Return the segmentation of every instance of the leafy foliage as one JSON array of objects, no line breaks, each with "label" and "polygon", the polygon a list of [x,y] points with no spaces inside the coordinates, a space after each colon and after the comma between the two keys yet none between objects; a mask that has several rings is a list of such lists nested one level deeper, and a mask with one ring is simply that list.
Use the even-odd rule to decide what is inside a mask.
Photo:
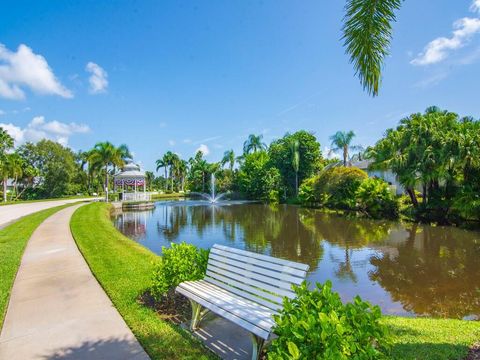
[{"label": "leafy foliage", "polygon": [[279,336],[273,340],[268,352],[268,360],[287,359],[385,359],[389,346],[389,336],[386,328],[381,322],[381,312],[379,306],[372,306],[367,302],[362,301],[358,296],[354,298],[353,302],[344,304],[337,293],[332,292],[332,283],[328,281],[323,285],[317,283],[315,290],[310,291],[306,282],[299,286],[294,288],[297,297],[293,299],[285,298],[283,311],[274,317],[276,324],[274,328],[274,333]]},{"label": "leafy foliage", "polygon": [[260,151],[245,155],[238,174],[238,179],[240,190],[243,193],[250,199],[258,199],[272,202],[278,202],[278,190],[281,177],[278,169],[271,166],[269,155],[263,151]]},{"label": "leafy foliage", "polygon": [[319,202],[325,202],[325,205],[333,208],[342,209],[355,209],[356,203],[355,194],[362,181],[368,177],[364,171],[354,167],[335,167],[322,172],[318,177],[318,179],[315,185],[315,193]]},{"label": "leafy foliage", "polygon": [[373,178],[369,178],[362,181],[362,182],[357,190],[355,195],[358,207],[373,218],[394,218],[398,216],[398,201],[386,182],[380,179]]},{"label": "leafy foliage", "polygon": [[195,247],[194,245],[183,243],[178,244],[172,243],[170,248],[162,247],[162,256],[159,262],[154,269],[151,286],[149,290],[151,294],[156,300],[160,300],[162,296],[182,282],[202,279],[205,275],[209,251]]},{"label": "leafy foliage", "polygon": [[381,73],[385,58],[389,55],[389,48],[392,36],[392,23],[396,21],[395,11],[399,9],[401,5],[401,0],[348,0],[345,9],[345,14],[343,30],[343,35],[344,45],[361,83],[366,90],[374,96],[378,95],[381,78]]},{"label": "leafy foliage", "polygon": [[315,174],[322,166],[322,157],[320,149],[320,145],[314,135],[306,131],[301,130],[292,134],[287,134],[282,138],[272,142],[269,148],[268,153],[270,157],[272,166],[278,169],[281,175],[281,179],[284,187],[288,195],[292,196],[296,195],[297,183],[301,183],[307,178]]}]

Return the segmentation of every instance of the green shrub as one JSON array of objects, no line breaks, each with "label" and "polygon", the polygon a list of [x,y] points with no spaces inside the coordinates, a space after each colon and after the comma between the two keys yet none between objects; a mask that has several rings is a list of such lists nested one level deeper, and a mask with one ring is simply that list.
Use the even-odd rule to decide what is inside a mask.
[{"label": "green shrub", "polygon": [[392,192],[388,184],[384,180],[373,178],[369,178],[362,181],[355,194],[359,209],[374,218],[394,218],[398,216],[398,211],[399,207],[396,197]]},{"label": "green shrub", "polygon": [[318,176],[314,176],[309,178],[304,181],[303,182],[299,188],[299,191],[298,198],[302,205],[309,205],[318,202],[317,195],[316,197],[315,190],[315,185],[318,180]]},{"label": "green shrub", "polygon": [[356,204],[355,198],[355,194],[362,181],[368,177],[367,173],[356,167],[345,167],[341,166],[332,168],[320,173],[318,180],[315,185],[315,193],[319,202],[326,202],[323,204],[333,208],[344,209],[354,209]]},{"label": "green shrub", "polygon": [[158,301],[171,289],[175,287],[183,281],[190,281],[202,279],[205,275],[209,252],[210,251],[198,248],[193,245],[184,243],[176,244],[172,243],[170,248],[162,247],[162,256],[158,264],[155,266],[151,286],[149,290],[150,294]]},{"label": "green shrub", "polygon": [[389,338],[386,326],[380,323],[381,315],[380,308],[363,301],[357,296],[352,303],[343,304],[339,295],[331,290],[332,285],[329,280],[323,285],[317,284],[314,290],[310,291],[306,282],[299,286],[294,288],[297,296],[295,299],[284,299],[284,308],[279,315],[274,316],[276,324],[273,331],[279,336],[273,340],[267,354],[269,360],[294,359],[385,359],[389,348]]}]

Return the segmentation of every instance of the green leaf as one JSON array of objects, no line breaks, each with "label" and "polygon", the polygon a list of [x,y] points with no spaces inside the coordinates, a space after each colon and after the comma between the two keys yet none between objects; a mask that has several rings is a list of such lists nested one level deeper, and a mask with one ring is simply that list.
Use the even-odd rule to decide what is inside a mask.
[{"label": "green leaf", "polygon": [[287,344],[290,355],[292,356],[294,360],[296,360],[300,358],[300,352],[296,344],[290,341]]}]

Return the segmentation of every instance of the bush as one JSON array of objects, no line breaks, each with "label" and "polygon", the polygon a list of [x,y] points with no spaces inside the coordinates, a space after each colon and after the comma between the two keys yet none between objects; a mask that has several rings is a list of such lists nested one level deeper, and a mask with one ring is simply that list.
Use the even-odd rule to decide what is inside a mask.
[{"label": "bush", "polygon": [[393,218],[397,217],[399,208],[397,199],[386,182],[380,179],[372,178],[368,178],[361,183],[355,194],[359,209],[374,218]]},{"label": "bush", "polygon": [[303,182],[299,188],[299,193],[298,198],[300,202],[304,205],[309,205],[313,204],[317,202],[317,198],[315,192],[315,184],[318,180],[318,176],[314,176],[307,179]]},{"label": "bush", "polygon": [[273,331],[279,336],[273,340],[267,354],[269,360],[290,359],[385,359],[389,346],[389,338],[386,326],[380,323],[381,315],[380,308],[363,301],[357,296],[352,303],[343,304],[339,295],[331,290],[332,285],[329,280],[323,285],[317,284],[313,292],[309,290],[306,282],[294,289],[297,295],[295,299],[284,299],[284,308],[279,315],[274,316],[276,324]]},{"label": "bush", "polygon": [[153,298],[158,301],[170,290],[174,288],[183,281],[188,281],[199,280],[204,277],[206,270],[209,252],[210,251],[198,248],[193,245],[184,243],[176,244],[172,243],[170,248],[162,247],[162,256],[159,262],[155,267],[152,279],[152,283],[149,291]]},{"label": "bush", "polygon": [[345,167],[335,167],[322,172],[318,176],[314,186],[315,201],[321,205],[325,205],[332,208],[345,209],[354,209],[356,204],[355,198],[355,194],[362,181],[368,177],[367,173],[356,167]]}]

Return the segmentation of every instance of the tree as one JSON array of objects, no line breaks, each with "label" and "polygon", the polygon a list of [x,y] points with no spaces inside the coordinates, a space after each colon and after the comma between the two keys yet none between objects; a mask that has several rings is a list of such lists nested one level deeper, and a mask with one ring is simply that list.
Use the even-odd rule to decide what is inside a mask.
[{"label": "tree", "polygon": [[[38,184],[33,195],[35,197],[58,197],[66,195],[75,194],[81,185],[76,182],[76,174],[81,171],[80,164],[77,163],[75,153],[70,149],[50,140],[42,140],[35,144],[27,143],[21,146],[17,151],[25,163],[25,168],[30,169],[28,175],[33,183],[33,177],[37,177]],[[36,173],[31,171],[32,168],[37,169]]]},{"label": "tree", "polygon": [[168,163],[166,160],[165,155],[161,158],[156,160],[156,171],[158,172],[160,168],[164,168],[164,172],[165,184],[164,189],[166,192],[167,188],[167,173]]},{"label": "tree", "polygon": [[291,143],[291,154],[292,158],[291,163],[292,161],[292,166],[295,172],[295,188],[296,196],[298,196],[298,174],[300,162],[299,145],[299,141],[294,139]]},{"label": "tree", "polygon": [[355,136],[355,132],[351,131],[346,132],[338,131],[330,137],[332,149],[330,150],[333,152],[342,151],[343,159],[344,166],[347,166],[348,155],[350,149],[354,150],[356,149],[360,149],[361,147],[357,145],[353,146],[352,147],[351,142]]},{"label": "tree", "polygon": [[121,157],[121,152],[110,142],[106,141],[97,143],[92,150],[89,158],[91,166],[95,168],[103,167],[105,174],[105,181],[104,186],[106,193],[106,200],[109,201],[109,173],[108,169],[110,165],[119,166],[123,165],[123,160]]},{"label": "tree", "polygon": [[226,152],[225,150],[223,157],[221,161],[221,165],[223,166],[228,163],[230,171],[233,171],[233,169],[235,162],[235,155],[233,150],[227,150]]},{"label": "tree", "polygon": [[244,161],[240,167],[239,172],[239,180],[240,189],[247,198],[251,199],[277,202],[279,199],[279,193],[280,175],[279,170],[271,165],[268,153],[262,151],[247,154]]},{"label": "tree", "polygon": [[381,74],[385,59],[389,54],[389,48],[392,36],[392,23],[396,21],[395,12],[401,7],[401,0],[347,0],[345,11],[343,30],[343,39],[346,50],[363,87],[370,95],[377,96],[379,90],[381,78]]},{"label": "tree", "polygon": [[[282,138],[271,143],[268,152],[270,158],[271,164],[279,170],[281,175],[281,182],[287,195],[294,196],[297,192],[297,184],[301,184],[305,179],[312,176],[318,172],[322,166],[322,157],[319,143],[314,135],[306,131],[302,130],[292,134],[287,134]],[[295,171],[295,156],[292,156],[292,143],[298,142],[298,171]]]},{"label": "tree", "polygon": [[12,148],[14,144],[13,138],[2,128],[0,126],[0,170],[3,174],[7,174],[7,177],[3,176],[3,195],[4,201],[7,201],[6,193],[8,176],[9,176],[6,161],[6,151]]},{"label": "tree", "polygon": [[244,143],[243,148],[244,153],[246,154],[250,154],[250,153],[268,149],[267,148],[267,146],[263,141],[262,143],[263,135],[258,135],[250,134],[248,138]]}]

